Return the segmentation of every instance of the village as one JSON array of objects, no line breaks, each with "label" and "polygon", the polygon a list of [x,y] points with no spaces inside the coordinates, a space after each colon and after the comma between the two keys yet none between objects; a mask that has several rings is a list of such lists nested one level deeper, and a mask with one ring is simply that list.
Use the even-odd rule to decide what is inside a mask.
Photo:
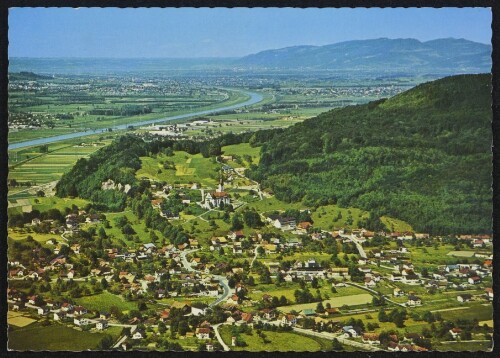
[{"label": "village", "polygon": [[[212,214],[233,218],[231,229],[223,234],[212,226],[199,237],[195,234],[180,243],[159,238],[151,229],[148,241],[131,239],[137,234],[126,216],[114,216],[114,220],[93,209],[85,210],[74,205],[64,215],[57,210],[42,213],[33,211],[29,222],[14,224],[32,232],[55,236],[41,244],[29,236],[24,244],[16,243],[10,248],[8,301],[10,314],[22,314],[32,320],[65,325],[82,331],[103,332],[113,329],[119,331],[105,348],[128,350],[134,347],[170,347],[195,350],[244,350],[247,331],[293,333],[363,350],[424,351],[432,348],[433,332],[426,332],[426,325],[435,321],[448,328],[443,334],[450,341],[478,339],[491,333],[491,326],[451,323],[441,317],[448,311],[469,309],[467,305],[485,308],[493,301],[491,235],[462,235],[434,237],[426,233],[371,231],[361,228],[341,228],[327,231],[316,226],[309,210],[295,210],[258,212],[243,207],[251,205],[235,192],[237,180],[246,179],[252,200],[269,200],[273,194],[261,191],[258,184],[244,177],[244,172],[223,163],[234,158],[221,158],[222,169],[216,190],[194,183],[187,185],[146,181],[151,193],[150,206],[161,219],[173,224],[187,220],[184,212],[194,212],[195,218],[209,222]],[[86,307],[82,300],[106,293],[122,297],[127,305],[104,304],[105,310]],[[102,183],[102,190],[130,191],[130,186],[108,180]],[[128,241],[111,239],[108,233],[112,223]],[[448,251],[433,262],[425,257],[444,250]]]}]

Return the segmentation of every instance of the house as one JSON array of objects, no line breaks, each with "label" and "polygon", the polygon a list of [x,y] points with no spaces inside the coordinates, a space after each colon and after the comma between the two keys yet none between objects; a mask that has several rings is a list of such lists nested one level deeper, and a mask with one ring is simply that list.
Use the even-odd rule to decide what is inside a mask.
[{"label": "house", "polygon": [[276,253],[277,249],[277,245],[273,244],[267,244],[263,245],[263,247],[264,249],[266,254],[271,254]]},{"label": "house", "polygon": [[159,318],[161,322],[166,322],[167,318],[168,319],[170,315],[170,310],[166,309],[164,310],[163,310],[160,314]]},{"label": "house", "polygon": [[297,317],[294,315],[290,314],[286,314],[282,317],[281,322],[281,324],[289,326],[292,326],[296,324],[297,322]]},{"label": "house", "polygon": [[233,254],[242,254],[243,252],[242,246],[241,242],[234,242],[232,252],[233,250]]},{"label": "house", "polygon": [[274,309],[264,308],[266,309],[262,309],[260,312],[261,317],[266,319],[269,320],[273,320],[275,319],[277,315],[275,310]]},{"label": "house", "polygon": [[364,343],[373,344],[380,344],[379,334],[373,333],[364,333],[362,336],[362,340]]},{"label": "house", "polygon": [[416,340],[420,339],[423,337],[419,334],[414,332],[406,332],[404,335],[404,340],[408,342],[412,343]]},{"label": "house", "polygon": [[88,319],[84,318],[75,317],[73,322],[74,322],[75,325],[80,326],[88,325],[89,323]]},{"label": "house", "polygon": [[365,287],[375,287],[376,285],[376,283],[372,278],[368,277],[366,278],[365,279],[365,283],[364,281]]},{"label": "house", "polygon": [[312,223],[310,222],[304,221],[306,222],[299,222],[297,226],[298,228],[303,230],[307,230],[312,227]]},{"label": "house", "polygon": [[455,340],[456,339],[460,336],[460,335],[462,331],[460,328],[457,328],[455,327],[451,329],[450,328],[449,332]]},{"label": "house", "polygon": [[196,329],[195,334],[198,339],[210,339],[210,328],[200,327]]},{"label": "house", "polygon": [[344,337],[346,338],[353,337],[353,338],[358,336],[358,333],[354,330],[353,326],[345,326],[341,328],[344,333]]},{"label": "house", "polygon": [[312,309],[305,309],[303,310],[302,311],[302,315],[304,315],[306,317],[315,316],[316,314],[316,312]]},{"label": "house", "polygon": [[403,292],[400,288],[396,287],[395,287],[393,291],[393,296],[395,297],[399,297],[404,295],[404,290]]},{"label": "house", "polygon": [[41,307],[38,307],[37,310],[38,314],[41,315],[46,315],[48,314],[50,310],[49,311],[49,307],[45,306]]},{"label": "house", "polygon": [[284,217],[278,216],[273,222],[273,226],[284,231],[294,230],[296,227],[296,222],[294,218],[288,217]]},{"label": "house", "polygon": [[335,267],[330,270],[331,274],[331,276],[336,277],[343,277],[348,276],[348,270],[350,270],[346,267]]},{"label": "house", "polygon": [[232,295],[232,296],[227,299],[227,303],[232,304],[238,304],[239,297],[235,294]]},{"label": "house", "polygon": [[191,306],[191,311],[192,315],[197,316],[201,315],[205,315],[207,313],[208,305],[201,303],[196,303]]},{"label": "house", "polygon": [[468,279],[468,283],[471,284],[479,284],[481,282],[481,278],[477,276],[472,276],[474,277],[469,277]]},{"label": "house", "polygon": [[171,304],[171,308],[173,308],[181,310],[184,314],[191,312],[192,307],[191,306],[189,302],[183,302],[175,301]]},{"label": "house", "polygon": [[408,296],[408,300],[406,304],[408,306],[412,307],[416,306],[420,306],[422,303],[420,298],[419,297],[412,294]]},{"label": "house", "polygon": [[38,295],[34,295],[29,297],[28,298],[28,303],[32,305],[35,305],[37,300],[39,299],[39,296]]},{"label": "house", "polygon": [[108,321],[103,319],[99,320],[98,320],[96,324],[96,328],[99,330],[103,330],[107,328],[108,326]]},{"label": "house", "polygon": [[253,315],[250,313],[243,312],[241,316],[241,320],[247,323],[248,323],[248,324],[253,322]]},{"label": "house", "polygon": [[74,311],[75,315],[83,315],[87,313],[87,309],[81,306],[76,306],[75,308],[74,306]]},{"label": "house", "polygon": [[132,339],[136,340],[145,338],[145,332],[143,330],[137,329],[139,330],[136,330],[132,336]]},{"label": "house", "polygon": [[15,311],[17,311],[25,308],[26,306],[25,307],[25,302],[17,302],[13,304],[12,309]]},{"label": "house", "polygon": [[457,297],[457,301],[462,303],[467,302],[468,302],[472,299],[472,295],[468,294],[462,294],[458,296]]},{"label": "house", "polygon": [[491,288],[485,288],[485,293],[486,293],[489,300],[493,300],[493,289]]},{"label": "house", "polygon": [[108,312],[100,312],[99,319],[106,320],[108,320],[111,316],[112,315]]},{"label": "house", "polygon": [[73,305],[67,302],[64,302],[61,306],[61,310],[64,312],[72,311],[73,309]]},{"label": "house", "polygon": [[327,316],[332,316],[338,314],[340,314],[340,312],[338,308],[326,308],[325,311],[324,315]]},{"label": "house", "polygon": [[67,314],[64,312],[55,312],[53,317],[55,321],[62,321],[66,319],[67,318]]}]

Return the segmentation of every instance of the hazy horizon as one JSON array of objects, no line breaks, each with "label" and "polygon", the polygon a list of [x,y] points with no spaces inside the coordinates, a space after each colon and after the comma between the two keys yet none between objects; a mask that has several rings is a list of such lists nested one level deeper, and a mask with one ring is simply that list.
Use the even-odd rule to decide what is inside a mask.
[{"label": "hazy horizon", "polygon": [[423,42],[443,38],[461,38],[484,44],[491,44],[491,10],[487,8],[397,8],[393,9],[361,8],[322,9],[272,8],[160,8],[116,9],[112,8],[10,8],[9,13],[9,58],[170,58],[174,59],[193,58],[237,58],[267,50],[299,46],[320,46],[349,41],[383,38],[411,38]]},{"label": "hazy horizon", "polygon": [[[111,59],[115,60],[122,59],[163,59],[180,60],[184,59],[193,60],[218,60],[216,59],[224,60],[239,59],[253,54],[254,53],[241,56],[231,56],[229,57],[217,56],[183,57],[162,57],[158,56],[154,57],[119,57],[77,56],[12,56],[9,55],[9,58],[21,58],[44,59]],[[392,38],[382,37],[380,38],[354,39],[322,45],[299,44],[278,48],[271,48],[258,51],[261,52],[272,50],[278,50],[297,47],[320,47],[348,42],[377,40],[381,39],[398,40],[416,40],[422,43],[438,40],[445,39],[462,40],[469,41],[485,45],[491,46],[491,43],[484,43],[464,38],[446,37],[448,38],[437,38],[423,41],[413,38]]]}]

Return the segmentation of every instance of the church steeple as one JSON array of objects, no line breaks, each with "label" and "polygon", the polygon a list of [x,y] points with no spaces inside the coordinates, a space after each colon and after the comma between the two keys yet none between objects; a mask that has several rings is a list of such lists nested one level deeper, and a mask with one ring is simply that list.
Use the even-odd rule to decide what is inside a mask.
[{"label": "church steeple", "polygon": [[221,174],[218,187],[216,191],[219,192],[224,192],[224,184],[222,175]]}]

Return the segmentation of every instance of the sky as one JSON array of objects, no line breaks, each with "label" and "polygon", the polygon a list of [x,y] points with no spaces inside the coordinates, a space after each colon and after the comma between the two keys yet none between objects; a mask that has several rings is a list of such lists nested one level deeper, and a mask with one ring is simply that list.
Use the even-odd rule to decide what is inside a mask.
[{"label": "sky", "polygon": [[421,41],[450,37],[461,38],[483,43],[491,43],[491,8],[420,8],[373,9],[359,8],[355,9],[245,8],[230,9],[222,8],[211,9],[207,8],[141,8],[137,9],[101,8],[11,8],[9,12],[9,57],[96,57],[119,58],[174,57],[179,58],[202,57],[239,57],[265,50],[298,45],[323,45],[345,41],[378,38],[415,38]]}]

